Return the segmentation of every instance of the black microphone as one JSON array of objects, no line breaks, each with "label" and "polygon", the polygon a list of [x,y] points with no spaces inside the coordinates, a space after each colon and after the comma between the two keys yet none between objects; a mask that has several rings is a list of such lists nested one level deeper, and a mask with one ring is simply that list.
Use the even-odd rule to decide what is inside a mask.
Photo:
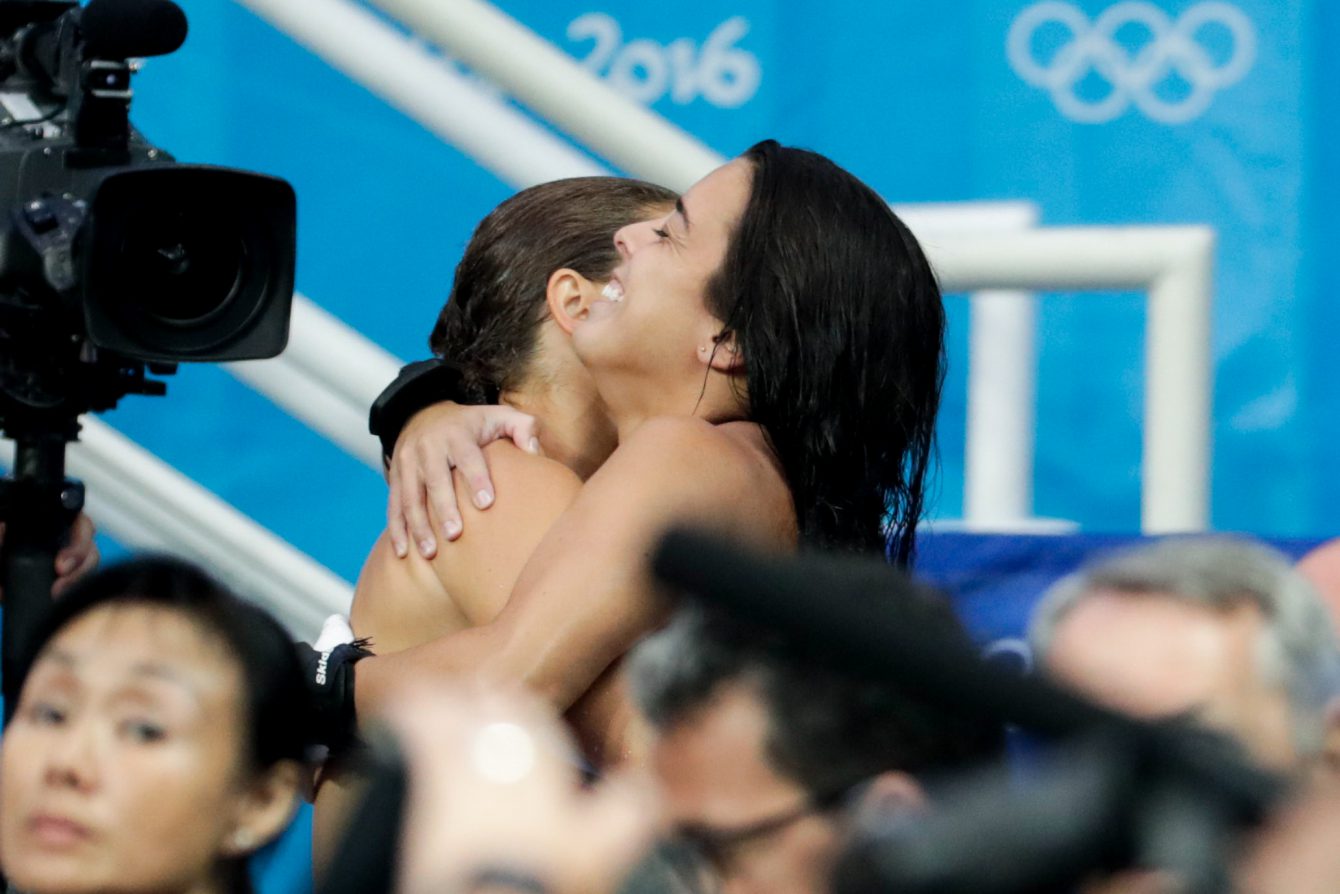
[{"label": "black microphone", "polygon": [[80,25],[87,56],[108,59],[119,59],[165,55],[177,50],[187,38],[188,24],[184,12],[171,0],[91,0],[82,10]]}]

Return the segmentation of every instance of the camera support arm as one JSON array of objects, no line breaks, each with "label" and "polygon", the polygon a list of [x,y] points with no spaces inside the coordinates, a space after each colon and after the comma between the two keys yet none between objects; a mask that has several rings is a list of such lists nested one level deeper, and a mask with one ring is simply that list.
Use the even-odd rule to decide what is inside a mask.
[{"label": "camera support arm", "polygon": [[55,578],[54,562],[74,519],[85,503],[82,483],[64,477],[66,437],[62,434],[45,432],[16,438],[14,474],[0,481],[0,518],[6,522],[4,541],[0,546],[0,582],[3,586],[4,602],[2,672],[5,722],[9,720],[17,706],[21,671],[29,664],[32,639],[48,607]]}]

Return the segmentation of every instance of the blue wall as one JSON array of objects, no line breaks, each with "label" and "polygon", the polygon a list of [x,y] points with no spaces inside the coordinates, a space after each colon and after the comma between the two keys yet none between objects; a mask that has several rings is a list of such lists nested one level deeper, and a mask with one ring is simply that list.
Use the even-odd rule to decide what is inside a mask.
[{"label": "blue wall", "polygon": [[[579,59],[593,55],[617,26],[620,38],[592,62],[720,152],[731,155],[764,135],[821,150],[855,171],[892,201],[1032,199],[1050,224],[1208,222],[1219,229],[1213,520],[1216,526],[1286,536],[1320,535],[1340,528],[1340,482],[1328,474],[1340,407],[1331,367],[1333,333],[1340,332],[1336,275],[1326,262],[1340,227],[1336,143],[1340,86],[1340,14],[1332,4],[1294,0],[1235,0],[1228,4],[1070,0],[1067,13],[1085,28],[1107,10],[1107,29],[1085,44],[1118,69],[1079,65],[1054,95],[1021,77],[1028,55],[1039,67],[1066,61],[1074,39],[1058,22],[1042,23],[1012,61],[1006,39],[1034,4],[1025,0],[804,4],[779,0],[687,1],[672,6],[503,0],[500,6]],[[178,158],[249,167],[287,177],[300,195],[299,288],[397,354],[418,355],[472,224],[510,192],[506,186],[236,5],[220,0],[183,0],[193,31],[178,55],[150,61],[137,82],[136,123]],[[351,579],[382,518],[383,486],[378,478],[214,368],[184,369],[165,400],[132,398],[107,418]],[[1129,295],[1101,299],[1048,296],[1042,301],[1037,511],[1077,520],[1089,531],[1132,531],[1137,525],[1143,298]],[[951,298],[952,369],[944,411],[938,516],[961,512],[966,304]],[[1153,85],[1131,83],[1130,100],[1103,122],[1072,121],[1075,102],[1101,103],[1131,71],[1133,54],[1181,48]],[[1208,75],[1241,55],[1237,80],[1210,89],[1202,106],[1179,109]],[[1188,35],[1187,18],[1208,12],[1206,24]],[[735,64],[735,81],[714,70],[714,62]],[[1239,35],[1222,24],[1226,6]]]}]

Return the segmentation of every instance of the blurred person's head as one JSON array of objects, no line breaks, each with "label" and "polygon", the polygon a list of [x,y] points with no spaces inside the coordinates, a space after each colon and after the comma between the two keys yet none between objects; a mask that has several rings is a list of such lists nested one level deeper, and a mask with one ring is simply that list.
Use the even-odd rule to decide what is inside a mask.
[{"label": "blurred person's head", "polygon": [[[548,182],[522,190],[499,205],[478,225],[458,264],[448,301],[441,311],[428,341],[433,352],[461,366],[467,395],[481,403],[496,403],[500,398],[535,413],[543,408],[537,405],[557,390],[569,399],[597,399],[591,377],[574,355],[570,337],[575,323],[589,313],[619,260],[612,235],[625,225],[665,215],[677,197],[673,191],[642,181],[610,177],[581,177]],[[595,419],[589,429],[603,436],[603,459],[613,448],[613,428],[608,419]],[[563,455],[561,445],[546,445],[551,455]]]},{"label": "blurred person's head", "polygon": [[[631,655],[629,675],[634,698],[653,730],[651,765],[661,790],[666,816],[681,842],[696,850],[704,883],[734,892],[816,892],[824,890],[828,872],[853,814],[862,808],[894,812],[922,806],[925,780],[999,757],[1003,731],[996,725],[948,714],[894,684],[861,678],[835,666],[820,644],[799,644],[778,635],[691,607],[682,609],[669,626],[640,644]],[[918,592],[889,602],[889,612],[956,637],[964,636],[948,604],[934,594]]]},{"label": "blurred person's head", "polygon": [[245,857],[279,833],[292,815],[303,773],[308,711],[306,691],[289,636],[266,612],[235,597],[196,568],[175,560],[153,557],[106,568],[81,582],[56,604],[36,641],[14,716],[0,743],[0,851],[9,882],[31,894],[87,892],[248,892]]},{"label": "blurred person's head", "polygon": [[1312,583],[1327,604],[1340,632],[1340,539],[1332,539],[1316,547],[1305,555],[1296,563],[1295,568]]},{"label": "blurred person's head", "polygon": [[1043,666],[1058,679],[1108,706],[1145,718],[1186,716],[1237,737],[1261,764],[1286,771],[1336,766],[1340,753],[1331,705],[1340,679],[1340,653],[1331,618],[1313,587],[1276,551],[1245,539],[1222,537],[1169,538],[1111,557],[1056,583],[1036,609],[1031,626],[1032,645]]},{"label": "blurred person's head", "polygon": [[573,335],[578,354],[594,374],[601,393],[617,419],[693,413],[714,422],[746,419],[762,426],[790,487],[802,541],[830,548],[883,551],[889,538],[894,559],[907,560],[921,506],[943,373],[944,312],[935,276],[914,236],[871,188],[822,155],[765,140],[689,188],[674,212],[657,221],[631,224],[615,238],[625,259],[612,276],[613,299],[597,306]]}]

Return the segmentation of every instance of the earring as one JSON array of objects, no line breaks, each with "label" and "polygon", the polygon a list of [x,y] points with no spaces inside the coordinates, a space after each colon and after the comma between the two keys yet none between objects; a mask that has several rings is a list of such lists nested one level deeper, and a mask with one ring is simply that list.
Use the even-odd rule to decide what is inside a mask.
[{"label": "earring", "polygon": [[240,852],[246,852],[251,850],[255,843],[253,834],[248,829],[238,829],[232,837],[232,843],[234,848]]}]

